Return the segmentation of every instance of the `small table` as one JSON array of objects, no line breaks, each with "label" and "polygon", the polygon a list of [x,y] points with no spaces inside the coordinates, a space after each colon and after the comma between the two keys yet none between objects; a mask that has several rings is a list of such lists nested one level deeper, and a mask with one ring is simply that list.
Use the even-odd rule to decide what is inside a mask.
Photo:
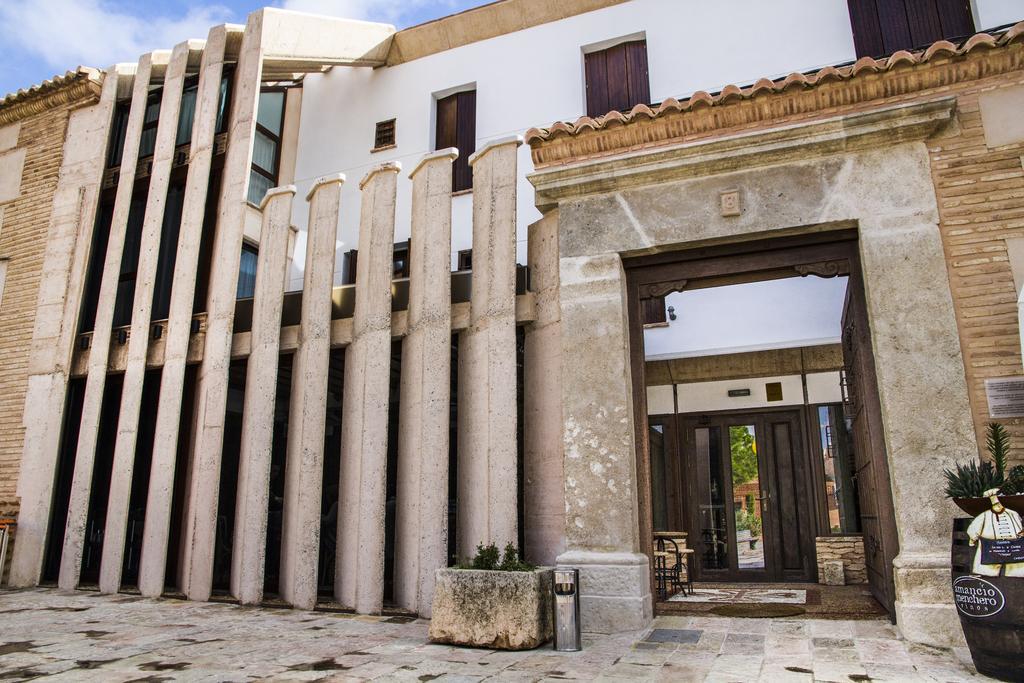
[{"label": "small table", "polygon": [[[668,598],[669,588],[681,590],[684,595],[692,594],[692,583],[689,565],[689,556],[693,553],[692,549],[684,547],[680,548],[677,541],[681,540],[685,544],[687,532],[657,531],[654,534],[654,550],[653,554],[656,589],[660,599],[664,600]],[[669,558],[676,560],[669,566]],[[685,579],[681,574],[685,570]]]}]

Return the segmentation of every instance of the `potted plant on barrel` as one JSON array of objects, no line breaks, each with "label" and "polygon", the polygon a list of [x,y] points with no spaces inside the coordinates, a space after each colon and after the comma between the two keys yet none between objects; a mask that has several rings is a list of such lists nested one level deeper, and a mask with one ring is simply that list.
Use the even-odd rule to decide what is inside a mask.
[{"label": "potted plant on barrel", "polygon": [[1007,468],[1009,437],[1001,425],[993,423],[988,426],[987,446],[992,460],[981,463],[960,464],[953,470],[946,470],[947,494],[960,508],[973,516],[954,520],[951,554],[953,598],[975,666],[979,672],[1005,681],[1024,681],[1024,529],[1021,514],[1024,494],[1024,466]]},{"label": "potted plant on barrel", "polygon": [[509,542],[502,557],[494,544],[478,545],[476,556],[467,565],[437,570],[429,635],[431,642],[506,650],[523,650],[535,648],[550,640],[553,632],[552,621],[553,570],[549,567],[536,568],[522,561],[514,545]]},{"label": "potted plant on barrel", "polygon": [[1004,506],[1019,513],[1024,513],[1024,466],[1018,465],[1008,469],[1007,464],[1010,442],[1005,428],[999,423],[990,423],[987,429],[987,447],[992,460],[981,462],[973,461],[967,464],[957,464],[955,470],[944,470],[947,482],[946,493],[960,509],[973,517],[989,509],[990,502],[984,492],[998,488],[1000,500]]}]

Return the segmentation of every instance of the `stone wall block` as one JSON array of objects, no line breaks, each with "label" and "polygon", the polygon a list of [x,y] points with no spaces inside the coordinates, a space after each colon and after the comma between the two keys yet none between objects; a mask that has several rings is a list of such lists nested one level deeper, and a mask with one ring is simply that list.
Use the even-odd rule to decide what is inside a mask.
[{"label": "stone wall block", "polygon": [[198,265],[206,206],[227,34],[224,25],[211,29],[202,55],[187,174],[164,348],[164,358],[159,395],[139,573],[139,590],[146,597],[158,597],[164,589],[175,468],[178,449],[186,366],[191,336],[191,326]]},{"label": "stone wall block", "polygon": [[469,159],[474,171],[473,217],[473,277],[469,328],[461,334],[459,345],[459,405],[467,407],[458,414],[458,554],[463,557],[472,556],[477,545],[495,543],[498,547],[517,542],[517,382],[515,300],[516,249],[516,195],[517,149],[523,139],[515,137],[490,143]]},{"label": "stone wall block", "polygon": [[204,354],[197,376],[195,394],[194,432],[191,436],[189,488],[185,501],[183,550],[179,585],[190,600],[208,601],[212,589],[213,569],[221,465],[237,285],[256,117],[262,74],[263,14],[256,11],[250,15],[242,38],[235,75],[228,129],[228,139],[213,250],[217,256],[212,262],[208,288]]},{"label": "stone wall block", "polygon": [[137,266],[131,324],[112,469],[107,505],[99,583],[101,592],[114,593],[120,588],[139,423],[152,316],[152,307],[166,200],[176,143],[180,106],[191,44],[185,42],[174,47],[165,75],[145,211]]},{"label": "stone wall block", "polygon": [[25,430],[16,492],[20,499],[17,540],[12,549],[9,584],[18,587],[36,585],[40,580],[50,515],[67,386],[67,371],[72,353],[82,291],[104,166],[108,132],[120,80],[131,77],[122,67],[114,67],[106,77],[97,105],[70,112],[67,122],[60,169],[49,215],[46,243],[36,302],[36,312],[28,361],[22,424]]},{"label": "stone wall block", "polygon": [[399,418],[394,598],[399,605],[424,617],[431,616],[436,570],[447,567],[449,438],[451,361],[451,205],[452,162],[457,156],[457,150],[446,150],[426,156],[412,173],[412,217],[409,258],[411,266],[407,334],[403,341]]},{"label": "stone wall block", "polygon": [[[299,343],[293,362],[282,529],[282,546],[279,584],[282,597],[295,607],[312,609],[316,603],[318,581],[324,441],[330,353],[331,294],[333,283],[335,248],[343,174],[319,178],[307,196],[310,204]],[[288,238],[283,237],[285,249]]]},{"label": "stone wall block", "polygon": [[336,597],[344,605],[364,614],[379,613],[383,605],[384,541],[391,345],[391,290],[397,174],[401,167],[396,163],[388,163],[371,170],[360,184],[362,197],[352,343],[346,351],[342,424],[339,516],[337,538]]},{"label": "stone wall block", "polygon": [[267,522],[280,342],[280,334],[283,297],[287,281],[288,242],[291,229],[292,205],[296,187],[288,186],[269,191],[261,205],[263,215],[253,305],[250,354],[248,360],[242,421],[231,579],[232,594],[243,604],[260,604],[263,596]]},{"label": "stone wall block", "polygon": [[[77,588],[84,544],[93,471],[105,385],[117,288],[134,183],[127,182],[118,184],[100,286],[79,432],[58,583],[61,588],[68,590]],[[150,76],[155,55],[151,53],[140,58],[132,90],[132,98],[125,136],[123,158],[120,172],[122,177],[134,179],[144,115],[147,104]]]}]

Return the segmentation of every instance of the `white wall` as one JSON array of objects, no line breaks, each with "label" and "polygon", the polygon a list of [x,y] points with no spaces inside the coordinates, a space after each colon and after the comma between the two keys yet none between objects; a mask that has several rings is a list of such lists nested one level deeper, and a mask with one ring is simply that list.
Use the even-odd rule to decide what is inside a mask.
[{"label": "white wall", "polygon": [[666,306],[675,308],[676,321],[669,320],[668,327],[649,328],[644,331],[645,355],[647,361],[779,348],[789,348],[839,342],[841,335],[841,321],[847,277],[826,279],[810,276],[693,290],[667,295]]},{"label": "white wall", "polygon": [[[807,373],[802,380],[800,375],[751,378],[652,386],[647,387],[648,415],[672,414],[678,405],[678,414],[691,413],[755,409],[808,404],[841,403],[840,372]],[[779,401],[767,401],[766,384],[778,382],[782,385],[783,398]],[[750,389],[750,396],[729,397],[728,391]],[[804,380],[806,384],[806,398],[804,392]]]},{"label": "white wall", "polygon": [[1024,19],[1024,0],[974,0],[974,11],[977,30],[983,30],[1017,22]]},{"label": "white wall", "polygon": [[[335,280],[340,280],[343,253],[357,245],[359,203],[358,182],[371,166],[398,159],[405,167],[399,187],[396,241],[408,239],[410,188],[405,174],[432,146],[433,94],[474,82],[477,90],[477,149],[492,140],[559,120],[574,120],[585,113],[582,46],[641,32],[647,37],[652,101],[684,97],[699,89],[714,91],[729,83],[748,84],[763,76],[775,76],[851,60],[855,57],[846,0],[729,0],[723,3],[700,0],[637,0],[451,50],[390,68],[336,68],[327,74],[306,76],[295,179],[301,198],[317,176],[342,171],[349,177],[343,193]],[[520,151],[521,180],[518,189],[520,262],[525,263],[525,226],[540,218],[533,206],[533,191],[525,176],[532,168],[526,145]],[[453,252],[470,247],[471,195],[454,198]],[[397,118],[397,149],[371,155],[375,122]],[[301,255],[305,245],[304,233],[297,240],[297,266],[291,274],[291,289],[301,288]],[[303,202],[296,202],[294,222],[304,232],[308,209]]]}]

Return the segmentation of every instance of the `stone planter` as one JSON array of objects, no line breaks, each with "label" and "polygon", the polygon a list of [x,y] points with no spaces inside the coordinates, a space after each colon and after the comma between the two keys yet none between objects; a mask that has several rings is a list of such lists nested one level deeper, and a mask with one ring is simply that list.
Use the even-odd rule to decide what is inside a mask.
[{"label": "stone planter", "polygon": [[429,636],[432,642],[464,646],[509,650],[525,650],[537,647],[552,639],[552,588],[553,572],[551,568],[539,568],[530,572],[516,572],[452,569],[437,569]]}]

